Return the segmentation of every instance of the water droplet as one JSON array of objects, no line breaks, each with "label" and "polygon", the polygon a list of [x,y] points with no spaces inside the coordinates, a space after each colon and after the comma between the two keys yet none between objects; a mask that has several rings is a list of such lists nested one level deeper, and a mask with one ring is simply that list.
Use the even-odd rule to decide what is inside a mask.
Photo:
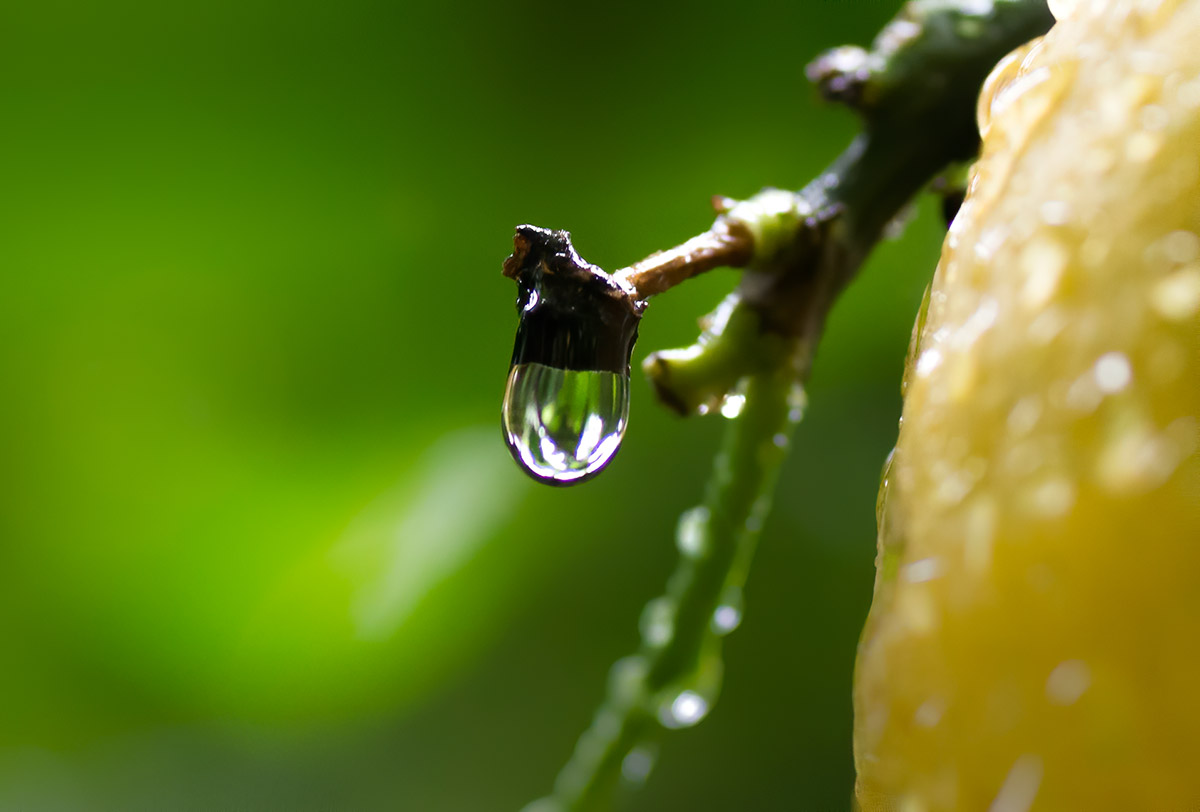
[{"label": "water droplet", "polygon": [[1071,213],[1070,205],[1067,202],[1059,200],[1048,200],[1043,203],[1039,209],[1042,220],[1047,224],[1053,226],[1060,226],[1065,225],[1070,221]]},{"label": "water droplet", "polygon": [[1094,375],[1097,386],[1106,394],[1115,394],[1126,388],[1132,379],[1132,370],[1128,358],[1120,352],[1110,352],[1100,357],[1094,366]]},{"label": "water droplet", "polygon": [[1187,108],[1200,107],[1200,79],[1194,79],[1181,85],[1176,93],[1180,104]]},{"label": "water droplet", "polygon": [[680,517],[677,528],[676,537],[677,547],[681,554],[690,558],[700,557],[708,551],[708,540],[707,525],[709,518],[709,510],[703,506],[698,506],[683,513]]},{"label": "water droplet", "polygon": [[923,352],[918,359],[915,370],[917,376],[923,378],[928,376],[941,364],[942,358],[942,352],[936,348],[931,348]]},{"label": "water droplet", "polygon": [[1164,483],[1173,473],[1181,460],[1177,447],[1167,435],[1159,434],[1152,425],[1135,417],[1126,417],[1106,441],[1097,461],[1097,477],[1101,485],[1114,495],[1131,495],[1148,492]]},{"label": "water droplet", "polygon": [[1078,660],[1069,660],[1061,663],[1052,671],[1047,680],[1045,688],[1046,694],[1051,703],[1066,706],[1074,703],[1086,692],[1091,682],[1090,670],[1085,662]]},{"label": "water droplet", "polygon": [[912,562],[904,566],[901,576],[910,583],[922,583],[935,579],[941,575],[942,567],[940,560],[935,557],[929,557]]},{"label": "water droplet", "polygon": [[745,394],[735,393],[726,396],[723,400],[720,409],[721,415],[728,419],[735,419],[740,416],[745,406],[746,398]]},{"label": "water droplet", "polygon": [[633,748],[623,759],[621,769],[622,777],[627,781],[634,784],[642,784],[647,780],[653,768],[656,758],[655,748],[647,746]]},{"label": "water droplet", "polygon": [[1025,276],[1025,280],[1021,294],[1023,303],[1031,310],[1039,309],[1049,302],[1057,291],[1068,260],[1067,250],[1059,242],[1046,238],[1033,238],[1024,248],[1021,255],[1021,263]]},{"label": "water droplet", "polygon": [[1162,239],[1162,250],[1164,255],[1168,260],[1177,264],[1184,264],[1192,262],[1200,255],[1200,237],[1191,231],[1181,230],[1175,230]]},{"label": "water droplet", "polygon": [[1026,812],[1031,808],[1038,792],[1043,773],[1042,759],[1033,754],[1025,754],[1016,759],[990,807],[988,812]]},{"label": "water droplet", "polygon": [[1155,309],[1162,317],[1172,321],[1183,321],[1194,315],[1200,308],[1200,267],[1189,266],[1157,282],[1151,292],[1151,302]]},{"label": "water droplet", "polygon": [[555,484],[568,484],[582,481],[597,473],[609,463],[619,448],[627,424],[629,400],[628,376],[611,372],[567,370],[536,363],[514,365],[510,373],[503,402],[502,417],[505,438],[514,457],[535,478]]},{"label": "water droplet", "polygon": [[998,62],[985,81],[978,100],[976,114],[978,128],[981,136],[986,136],[990,130],[993,112],[993,101],[1019,74],[1021,62],[1031,46],[1025,45],[1011,52]]},{"label": "water droplet", "polygon": [[651,647],[660,647],[666,645],[674,635],[676,608],[675,603],[667,597],[659,597],[649,602],[644,609],[639,620],[639,626],[644,642]]},{"label": "water droplet", "polygon": [[935,499],[945,505],[954,505],[962,501],[971,491],[975,483],[969,472],[964,471],[947,466],[939,466],[938,484],[934,493]]},{"label": "water droplet", "polygon": [[1032,512],[1048,517],[1055,517],[1064,515],[1071,509],[1075,500],[1075,488],[1070,480],[1062,476],[1050,475],[1034,486],[1027,492],[1027,503]]},{"label": "water droplet", "polygon": [[1125,154],[1127,159],[1136,163],[1148,162],[1157,154],[1163,143],[1163,138],[1158,135],[1143,131],[1130,136],[1126,143],[1126,149]]},{"label": "water droplet", "polygon": [[684,690],[679,693],[660,711],[659,718],[664,727],[674,729],[693,726],[698,723],[707,715],[710,706],[708,700],[700,694],[691,690]]},{"label": "water droplet", "polygon": [[1035,394],[1023,398],[1014,405],[1007,417],[1007,425],[1010,432],[1017,437],[1024,436],[1033,430],[1041,417],[1042,407],[1039,399]]},{"label": "water droplet", "polygon": [[920,727],[931,728],[936,726],[941,720],[945,710],[945,701],[939,697],[932,697],[920,705],[914,714],[914,723]]},{"label": "water droplet", "polygon": [[742,590],[732,585],[723,592],[720,603],[713,614],[710,625],[711,630],[719,636],[727,635],[736,629],[740,624],[743,612]]},{"label": "water droplet", "polygon": [[1090,414],[1098,407],[1103,398],[1103,393],[1098,384],[1094,373],[1081,376],[1065,388],[1065,393],[1058,395],[1062,391],[1060,383],[1052,391],[1052,400],[1080,414]]},{"label": "water droplet", "polygon": [[610,669],[608,676],[608,692],[615,702],[632,702],[641,697],[643,691],[648,668],[647,660],[641,655],[632,655],[617,660]]},{"label": "water droplet", "polygon": [[964,522],[963,550],[966,569],[973,575],[980,575],[986,572],[991,562],[993,541],[995,534],[997,511],[994,501],[987,496],[980,496],[973,500],[967,510]]},{"label": "water droplet", "polygon": [[1144,129],[1151,131],[1157,131],[1165,129],[1170,124],[1170,115],[1164,107],[1157,105],[1147,105],[1139,112],[1139,122]]},{"label": "water droplet", "polygon": [[990,101],[989,128],[998,127],[1000,135],[1010,137],[1022,137],[1049,113],[1068,75],[1061,65],[1030,68],[1030,58],[1040,50],[1041,40],[1035,40],[1026,51],[1021,51],[1022,62],[1006,84],[997,88]]},{"label": "water droplet", "polygon": [[789,422],[798,423],[802,420],[807,403],[807,396],[804,387],[799,384],[795,384],[789,392],[787,402],[789,410],[788,415]]},{"label": "water droplet", "polygon": [[725,635],[735,630],[741,622],[741,613],[739,609],[733,606],[723,604],[715,610],[712,621],[712,627],[714,632],[720,635]]}]

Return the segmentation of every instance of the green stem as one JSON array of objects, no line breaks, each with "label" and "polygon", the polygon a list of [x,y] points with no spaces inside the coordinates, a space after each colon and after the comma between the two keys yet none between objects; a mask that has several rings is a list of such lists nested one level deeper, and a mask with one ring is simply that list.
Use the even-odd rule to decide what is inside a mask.
[{"label": "green stem", "polygon": [[649,605],[643,621],[643,642],[638,653],[615,664],[610,679],[609,696],[558,778],[553,796],[536,803],[529,810],[606,810],[628,754],[654,742],[664,727],[684,727],[698,722],[715,701],[720,682],[722,634],[732,629],[740,613],[740,593],[793,426],[799,417],[798,383],[786,366],[747,378],[742,413],[732,421],[716,460],[703,506],[686,514],[680,525],[681,562],[669,582],[666,595]]}]

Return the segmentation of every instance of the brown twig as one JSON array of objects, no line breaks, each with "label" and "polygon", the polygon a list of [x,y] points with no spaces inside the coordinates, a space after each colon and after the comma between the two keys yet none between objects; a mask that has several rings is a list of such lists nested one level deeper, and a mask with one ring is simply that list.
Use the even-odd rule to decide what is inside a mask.
[{"label": "brown twig", "polygon": [[663,292],[698,274],[722,266],[741,267],[747,264],[753,256],[753,239],[751,234],[739,225],[719,218],[712,228],[671,249],[656,253],[626,268],[616,271],[612,276],[619,282],[632,288],[637,299],[645,299]]}]

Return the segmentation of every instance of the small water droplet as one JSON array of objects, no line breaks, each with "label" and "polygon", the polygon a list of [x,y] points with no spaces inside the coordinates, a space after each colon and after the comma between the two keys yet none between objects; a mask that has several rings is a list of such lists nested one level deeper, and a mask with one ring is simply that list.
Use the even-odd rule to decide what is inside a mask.
[{"label": "small water droplet", "polygon": [[653,768],[656,758],[655,748],[651,746],[641,746],[635,748],[628,753],[622,761],[621,772],[623,778],[633,784],[642,784],[647,780]]},{"label": "small water droplet", "polygon": [[537,363],[516,364],[510,372],[502,408],[502,419],[505,438],[515,459],[535,478],[555,484],[569,484],[582,481],[596,474],[609,463],[618,450],[626,428],[629,404],[628,377],[614,372],[566,370]]},{"label": "small water droplet", "polygon": [[932,348],[924,351],[918,359],[915,369],[916,375],[922,378],[927,377],[942,363],[942,354],[940,350],[936,348]]},{"label": "small water droplet", "polygon": [[1200,79],[1195,79],[1180,85],[1177,93],[1177,97],[1181,105],[1188,108],[1200,107]]},{"label": "small water droplet", "polygon": [[727,635],[736,629],[740,624],[743,612],[742,590],[732,585],[723,592],[720,603],[714,612],[711,620],[710,629],[719,636]]},{"label": "small water droplet", "polygon": [[1188,266],[1158,282],[1151,291],[1151,302],[1157,312],[1163,317],[1171,321],[1183,321],[1194,315],[1200,308],[1200,267]]},{"label": "small water droplet", "polygon": [[1066,514],[1074,504],[1075,498],[1075,489],[1071,481],[1065,477],[1052,474],[1030,488],[1027,494],[1027,504],[1031,512],[1048,517],[1057,517]]},{"label": "small water droplet", "polygon": [[1062,385],[1057,385],[1052,392],[1052,398],[1063,406],[1084,415],[1094,412],[1102,400],[1104,394],[1097,383],[1094,374],[1085,374],[1066,386],[1065,391],[1060,395]]},{"label": "small water droplet", "polygon": [[1018,401],[1010,411],[1007,417],[1007,425],[1010,432],[1017,437],[1025,436],[1034,429],[1041,417],[1042,408],[1038,395],[1029,395]]},{"label": "small water droplet", "polygon": [[1126,415],[1107,439],[1097,459],[1097,477],[1101,485],[1114,495],[1132,495],[1147,492],[1161,485],[1172,475],[1182,458],[1177,445],[1171,440],[1170,435],[1160,434],[1151,423]]},{"label": "small water droplet", "polygon": [[1050,301],[1058,290],[1063,273],[1067,265],[1069,255],[1061,243],[1048,238],[1033,238],[1022,250],[1021,263],[1025,278],[1021,293],[1022,302],[1031,310],[1040,309]]},{"label": "small water droplet", "polygon": [[1043,766],[1041,758],[1032,754],[1024,754],[1015,761],[990,807],[988,812],[1027,812],[1032,806],[1039,789],[1043,773]]},{"label": "small water droplet", "polygon": [[1132,162],[1148,162],[1157,154],[1163,143],[1163,137],[1143,131],[1134,134],[1128,139],[1126,147],[1126,157]]},{"label": "small water droplet", "polygon": [[914,714],[914,720],[915,724],[921,727],[930,728],[935,727],[941,720],[945,710],[945,701],[939,697],[931,697],[919,706]]},{"label": "small water droplet", "polygon": [[911,562],[903,567],[902,578],[911,583],[922,583],[935,579],[941,575],[942,565],[939,559],[935,557],[930,557]]},{"label": "small water droplet", "polygon": [[646,659],[639,655],[632,655],[617,660],[610,669],[608,676],[608,690],[610,697],[619,702],[629,702],[633,701],[642,695],[648,667]]},{"label": "small water droplet", "polygon": [[997,511],[994,501],[985,495],[972,500],[965,514],[963,545],[964,561],[967,571],[974,575],[980,575],[986,572],[991,562],[993,542],[997,518]]},{"label": "small water droplet", "polygon": [[1086,692],[1091,682],[1091,673],[1086,663],[1081,660],[1068,660],[1059,664],[1050,674],[1046,683],[1045,689],[1048,699],[1054,704],[1066,706],[1074,703]]},{"label": "small water droplet", "polygon": [[978,100],[976,114],[978,128],[981,136],[987,136],[991,126],[994,101],[1008,85],[1018,76],[1022,60],[1031,46],[1027,45],[1013,51],[999,61],[990,73],[983,86]]},{"label": "small water droplet", "polygon": [[735,419],[740,416],[745,406],[746,398],[745,394],[736,393],[726,396],[723,400],[720,409],[722,416],[728,419]]},{"label": "small water droplet", "polygon": [[664,727],[674,729],[693,726],[701,721],[707,714],[709,710],[709,702],[700,694],[692,690],[684,690],[679,693],[660,711],[659,718]]},{"label": "small water droplet", "polygon": [[733,606],[727,605],[721,605],[715,610],[712,621],[712,625],[714,632],[720,635],[725,635],[735,630],[741,622],[741,614],[740,610]]},{"label": "small water droplet", "polygon": [[1041,204],[1039,211],[1042,219],[1047,225],[1056,226],[1066,225],[1070,221],[1071,213],[1070,205],[1066,202],[1061,200],[1048,200]]},{"label": "small water droplet", "polygon": [[1185,230],[1175,230],[1162,239],[1162,250],[1165,257],[1170,261],[1180,265],[1190,263],[1200,255],[1200,237],[1193,232]]},{"label": "small water droplet", "polygon": [[648,646],[655,647],[660,647],[669,642],[674,633],[676,608],[674,602],[666,597],[660,597],[649,602],[644,609],[640,618],[640,629],[643,639]]},{"label": "small water droplet", "polygon": [[681,554],[690,558],[700,557],[708,551],[708,541],[707,524],[709,520],[709,510],[703,506],[698,506],[683,513],[680,517],[677,528],[676,537],[677,547]]},{"label": "small water droplet", "polygon": [[895,601],[897,616],[908,629],[917,634],[922,635],[932,632],[939,624],[938,608],[927,589],[910,586],[898,592]]},{"label": "small water droplet", "polygon": [[1132,379],[1132,370],[1128,358],[1120,352],[1109,352],[1099,358],[1094,367],[1094,375],[1096,383],[1102,392],[1106,394],[1115,394],[1126,388]]},{"label": "small water droplet", "polygon": [[1164,107],[1157,105],[1147,105],[1140,110],[1139,117],[1139,122],[1144,129],[1151,131],[1157,131],[1165,129],[1170,124],[1170,115]]},{"label": "small water droplet", "polygon": [[795,384],[789,392],[787,402],[789,410],[788,415],[789,422],[798,423],[802,420],[807,403],[807,396],[804,387],[799,384]]}]

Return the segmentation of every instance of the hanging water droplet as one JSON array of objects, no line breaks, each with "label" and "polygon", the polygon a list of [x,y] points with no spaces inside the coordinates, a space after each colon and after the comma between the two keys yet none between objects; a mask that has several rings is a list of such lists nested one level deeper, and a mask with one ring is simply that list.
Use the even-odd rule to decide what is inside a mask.
[{"label": "hanging water droplet", "polygon": [[573,249],[568,233],[521,225],[514,239],[514,253],[504,262],[504,274],[517,280],[519,324],[502,409],[502,430],[511,453],[529,475],[543,482],[560,485],[581,482],[601,471],[617,453],[626,428],[629,404],[629,362],[644,304],[602,270],[583,261]]},{"label": "hanging water droplet", "polygon": [[505,437],[512,452],[527,472],[539,479],[565,484],[585,479],[602,469],[616,453],[625,432],[628,413],[628,377],[613,372],[566,370],[538,363],[515,364],[510,371],[504,399],[503,422]]}]

